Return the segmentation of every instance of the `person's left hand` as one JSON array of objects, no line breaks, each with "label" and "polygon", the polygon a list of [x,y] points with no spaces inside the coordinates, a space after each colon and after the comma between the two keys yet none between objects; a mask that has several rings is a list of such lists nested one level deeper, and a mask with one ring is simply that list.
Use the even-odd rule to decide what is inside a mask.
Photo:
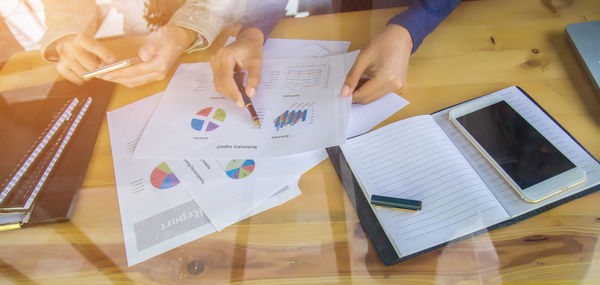
[{"label": "person's left hand", "polygon": [[217,92],[227,96],[237,103],[241,109],[244,105],[242,96],[233,78],[236,67],[248,71],[248,77],[246,83],[245,90],[248,97],[252,98],[256,95],[256,90],[260,82],[260,78],[263,58],[262,49],[264,41],[264,35],[262,31],[256,28],[248,28],[239,33],[235,42],[220,49],[215,55],[211,57],[210,63],[213,71],[215,88]]},{"label": "person's left hand", "polygon": [[[402,26],[394,24],[388,24],[381,33],[374,38],[365,49],[360,52],[347,76],[341,92],[342,97],[347,97],[353,94],[353,102],[367,104],[391,92],[401,92],[405,86],[409,59],[413,45],[410,32]],[[369,78],[364,85],[359,86],[360,79],[365,73]]]},{"label": "person's left hand", "polygon": [[148,40],[137,52],[141,62],[125,68],[104,74],[100,78],[105,80],[114,82],[131,88],[142,85],[153,81],[165,79],[172,66],[179,57],[191,43],[195,40],[196,35],[195,31],[174,25],[167,25],[150,34]]}]

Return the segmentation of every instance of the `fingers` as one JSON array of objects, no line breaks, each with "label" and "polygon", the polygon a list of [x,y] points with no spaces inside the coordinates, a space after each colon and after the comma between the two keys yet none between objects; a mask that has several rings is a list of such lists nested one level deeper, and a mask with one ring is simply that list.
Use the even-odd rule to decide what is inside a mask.
[{"label": "fingers", "polygon": [[156,48],[154,44],[151,42],[149,42],[145,44],[138,50],[138,55],[141,60],[145,62],[148,61],[150,61],[154,56],[156,52]]},{"label": "fingers", "polygon": [[85,81],[81,76],[89,70],[81,64],[77,59],[64,57],[61,58],[56,67],[58,72],[62,75],[68,80],[81,86]]},{"label": "fingers", "polygon": [[149,82],[164,79],[168,73],[169,69],[166,64],[163,63],[161,59],[157,59],[147,62],[143,62],[104,74],[100,78],[104,80],[111,81],[124,85],[131,88],[145,84]]},{"label": "fingers", "polygon": [[123,85],[127,87],[132,88],[143,85],[149,82],[164,79],[166,75],[163,74],[159,72],[151,72],[149,73],[141,74],[137,76],[131,77],[118,78],[116,79],[110,80],[112,81],[119,84]]},{"label": "fingers", "polygon": [[116,59],[114,55],[97,41],[90,36],[79,34],[80,35],[68,36],[60,40],[56,47],[59,58],[57,66],[57,71],[67,79],[77,84],[82,84],[86,81],[82,79],[82,75],[97,68],[102,62],[109,63],[114,62]]},{"label": "fingers", "polygon": [[242,96],[240,92],[237,87],[236,83],[233,78],[233,74],[236,64],[234,57],[226,52],[220,51],[215,56],[211,58],[211,66],[213,71],[215,88],[217,92],[226,96],[230,98],[237,103],[240,108],[244,107]]},{"label": "fingers", "polygon": [[57,69],[60,74],[68,80],[78,85],[82,85],[85,82],[79,74],[74,71],[63,61],[62,61],[57,64]]},{"label": "fingers", "polygon": [[361,51],[357,57],[347,76],[341,91],[341,97],[347,97],[351,95],[358,84],[361,77],[365,72],[368,67],[372,61],[366,52]]},{"label": "fingers", "polygon": [[146,84],[152,81],[161,80],[167,76],[172,66],[180,55],[180,51],[175,47],[173,41],[168,37],[164,37],[159,40],[154,37],[142,46],[137,52],[142,62],[121,69],[110,72],[100,77],[105,80],[112,81],[130,87],[134,87]]},{"label": "fingers", "polygon": [[252,98],[256,95],[257,89],[260,82],[262,63],[262,45],[264,41],[264,35],[259,29],[251,28],[242,30],[238,35],[236,42],[220,49],[210,60],[213,72],[216,91],[229,97],[237,103],[242,109],[244,105],[241,93],[233,77],[234,70],[237,68],[248,71],[248,77],[245,85],[245,90],[248,96]]},{"label": "fingers", "polygon": [[[76,62],[80,65],[85,69],[84,73],[90,71],[91,71],[99,67],[100,63],[100,61],[93,55],[82,50],[77,53],[76,57],[72,58],[74,57],[68,58]],[[83,75],[83,73],[80,74]]]},{"label": "fingers", "polygon": [[405,81],[404,77],[400,74],[391,74],[387,75],[383,74],[375,74],[375,76],[364,83],[358,90],[354,91],[353,102],[364,104],[368,104],[385,95],[389,93],[394,91],[399,92],[405,87]]},{"label": "fingers", "polygon": [[98,59],[95,55],[90,53],[85,49],[78,45],[73,45],[69,44],[64,46],[60,50],[59,57],[59,62],[63,62],[67,64],[72,64],[76,63],[81,66],[85,69],[83,73],[77,72],[81,75],[86,72],[97,68],[100,63]]},{"label": "fingers", "polygon": [[167,71],[163,64],[158,59],[153,61],[147,62],[143,62],[136,64],[120,69],[106,73],[101,78],[105,80],[110,80],[122,78],[136,77],[142,74],[146,74],[154,72],[167,73]]},{"label": "fingers", "polygon": [[246,87],[245,87],[248,97],[252,98],[256,95],[256,91],[260,82],[261,71],[262,65],[262,61],[258,59],[255,59],[248,63],[247,67],[248,73],[248,78],[246,82]]},{"label": "fingers", "polygon": [[353,98],[353,102],[363,104],[367,104],[390,92],[390,88],[384,83],[377,79],[370,79],[363,84],[358,90],[354,91]]},{"label": "fingers", "polygon": [[[363,103],[369,103],[393,91],[400,91],[405,87],[408,64],[412,48],[412,39],[408,30],[402,26],[391,24],[385,27],[383,31],[374,38],[364,50],[360,52],[355,62],[347,76],[346,81],[342,90],[342,96],[348,96],[353,93],[353,101]],[[356,87],[363,73],[367,73],[370,78],[362,87]]]},{"label": "fingers", "polygon": [[93,54],[99,58],[103,61],[107,63],[111,63],[116,61],[116,56],[99,42],[92,37],[84,36],[78,36],[77,38],[82,48]]}]

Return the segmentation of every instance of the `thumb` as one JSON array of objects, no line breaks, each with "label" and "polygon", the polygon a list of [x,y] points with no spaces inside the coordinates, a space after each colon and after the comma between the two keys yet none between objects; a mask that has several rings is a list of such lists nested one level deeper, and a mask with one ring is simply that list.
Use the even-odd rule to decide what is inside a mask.
[{"label": "thumb", "polygon": [[138,55],[140,59],[144,62],[150,61],[154,56],[156,52],[156,48],[153,42],[146,42],[138,51]]},{"label": "thumb", "polygon": [[247,67],[248,73],[248,77],[246,83],[246,92],[250,98],[254,98],[257,89],[260,82],[262,64],[262,60],[253,60]]},{"label": "thumb", "polygon": [[368,61],[366,56],[361,52],[357,57],[353,65],[347,75],[343,86],[341,92],[341,97],[347,97],[351,95],[354,91],[358,84],[360,79],[369,65],[369,61]]}]

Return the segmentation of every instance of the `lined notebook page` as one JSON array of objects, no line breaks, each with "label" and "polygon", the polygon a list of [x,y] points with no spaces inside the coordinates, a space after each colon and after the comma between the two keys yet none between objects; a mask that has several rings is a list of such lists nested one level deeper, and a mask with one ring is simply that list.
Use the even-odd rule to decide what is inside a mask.
[{"label": "lined notebook page", "polygon": [[507,214],[475,172],[436,123],[431,116],[417,116],[397,122],[361,136],[351,139],[341,148],[369,201],[372,194],[419,200],[423,202],[423,210],[416,212],[408,212],[386,208],[374,207],[375,213],[402,257],[473,232],[508,218]]},{"label": "lined notebook page", "polygon": [[496,170],[448,119],[448,110],[441,111],[433,115],[434,119],[469,162],[512,218],[579,192],[600,183],[600,165],[580,146],[534,103],[517,88],[513,86],[487,95],[488,96],[500,96],[528,121],[558,149],[574,163],[586,172],[587,180],[582,184],[546,200],[533,204],[525,202],[515,191],[500,175]]}]

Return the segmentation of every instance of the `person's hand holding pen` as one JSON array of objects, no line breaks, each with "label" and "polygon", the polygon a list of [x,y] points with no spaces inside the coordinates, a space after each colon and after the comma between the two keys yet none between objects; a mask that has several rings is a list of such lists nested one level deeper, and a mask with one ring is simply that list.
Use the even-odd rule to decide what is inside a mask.
[{"label": "person's hand holding pen", "polygon": [[166,25],[150,34],[146,42],[138,51],[139,63],[98,76],[103,80],[112,81],[130,87],[135,87],[157,80],[162,80],[167,76],[173,65],[181,55],[194,41],[196,37],[196,32],[176,25]]},{"label": "person's hand holding pen", "polygon": [[[364,104],[369,103],[391,92],[401,92],[405,86],[409,59],[413,45],[411,36],[407,29],[402,26],[394,24],[388,24],[381,33],[374,38],[365,49],[360,52],[347,76],[341,92],[342,97],[346,97],[353,94],[353,102]],[[358,86],[364,73],[370,78],[362,86]]]},{"label": "person's hand holding pen", "polygon": [[76,84],[81,85],[86,81],[81,77],[86,73],[104,65],[114,63],[117,59],[115,55],[98,41],[91,36],[84,34],[71,34],[57,40],[55,48],[58,59],[56,68],[59,73],[68,80]]},{"label": "person's hand holding pen", "polygon": [[233,77],[236,67],[247,71],[248,76],[246,82],[245,90],[248,96],[252,98],[256,95],[256,91],[260,81],[263,56],[262,49],[264,41],[264,35],[262,31],[256,28],[249,28],[243,30],[238,34],[235,42],[220,49],[215,55],[211,57],[210,62],[214,76],[214,82],[216,91],[231,98],[242,109],[245,105],[242,95]]}]

